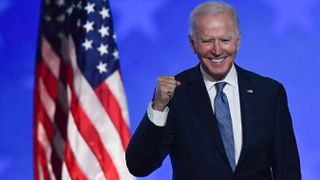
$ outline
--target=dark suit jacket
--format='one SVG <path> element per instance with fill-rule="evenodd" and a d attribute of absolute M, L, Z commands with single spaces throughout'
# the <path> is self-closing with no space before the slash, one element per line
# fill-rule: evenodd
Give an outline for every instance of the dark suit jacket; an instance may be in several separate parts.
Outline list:
<path fill-rule="evenodd" d="M 133 175 L 140 176 L 145 176 L 149 174 L 159 167 L 167 154 L 170 155 L 173 171 L 173 179 L 182 180 L 269 180 L 273 178 L 277 180 L 301 180 L 299 156 L 292 126 L 292 122 L 287 103 L 287 97 L 284 87 L 279 83 L 274 80 L 253 73 L 236 66 L 238 77 L 243 133 L 243 144 L 240 156 L 235 172 L 232 171 L 227 158 L 220 135 L 217 122 L 210 103 L 210 99 L 205 86 L 199 67 L 198 66 L 185 71 L 177 75 L 176 79 L 181 82 L 181 86 L 178 86 L 173 97 L 168 105 L 170 109 L 165 127 L 157 127 L 150 121 L 147 115 L 145 115 L 130 142 L 126 152 L 126 160 L 129 170 Z M 252 93 L 247 91 L 252 89 Z"/>

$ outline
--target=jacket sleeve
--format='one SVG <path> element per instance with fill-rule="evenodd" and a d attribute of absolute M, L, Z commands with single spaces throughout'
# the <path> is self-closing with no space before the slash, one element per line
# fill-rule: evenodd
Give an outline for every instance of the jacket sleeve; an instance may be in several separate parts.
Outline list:
<path fill-rule="evenodd" d="M 276 112 L 274 134 L 273 154 L 272 167 L 273 175 L 275 180 L 301 180 L 300 163 L 298 151 L 294 133 L 293 128 L 291 116 L 289 110 L 287 100 L 287 96 L 284 88 L 280 83 L 278 91 L 278 100 L 276 108 Z"/>
<path fill-rule="evenodd" d="M 131 139 L 126 152 L 126 160 L 127 166 L 131 174 L 135 176 L 147 176 L 156 169 L 161 166 L 162 162 L 168 153 L 168 149 L 163 142 L 166 126 L 168 126 L 168 122 L 165 127 L 159 127 L 153 124 L 148 117 L 146 113 L 143 118 Z"/>

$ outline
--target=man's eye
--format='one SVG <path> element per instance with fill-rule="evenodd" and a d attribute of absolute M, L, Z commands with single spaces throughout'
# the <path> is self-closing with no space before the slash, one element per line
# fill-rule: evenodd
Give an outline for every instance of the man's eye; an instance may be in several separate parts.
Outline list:
<path fill-rule="evenodd" d="M 203 44 L 208 44 L 212 42 L 213 41 L 207 40 L 202 41 Z"/>
<path fill-rule="evenodd" d="M 229 39 L 221 39 L 221 41 L 220 39 L 221 43 L 229 43 L 233 40 Z"/>

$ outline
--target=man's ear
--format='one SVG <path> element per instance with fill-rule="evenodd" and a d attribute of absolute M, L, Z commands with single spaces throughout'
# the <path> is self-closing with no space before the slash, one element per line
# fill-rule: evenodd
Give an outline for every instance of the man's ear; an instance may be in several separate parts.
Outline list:
<path fill-rule="evenodd" d="M 237 42 L 236 46 L 237 44 L 237 49 L 236 47 L 237 51 L 240 49 L 240 44 L 241 40 L 240 42 L 241 37 L 240 39 L 241 35 L 240 32 L 236 40 Z"/>
<path fill-rule="evenodd" d="M 240 48 L 240 36 L 237 40 L 237 52 Z"/>
<path fill-rule="evenodd" d="M 195 48 L 196 50 L 195 45 L 195 44 L 194 40 L 190 34 L 188 35 L 190 46 L 193 52 L 195 53 Z"/>

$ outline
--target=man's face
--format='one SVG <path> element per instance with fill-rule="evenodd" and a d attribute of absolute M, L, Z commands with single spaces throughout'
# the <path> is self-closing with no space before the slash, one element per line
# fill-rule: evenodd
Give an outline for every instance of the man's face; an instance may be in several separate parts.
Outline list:
<path fill-rule="evenodd" d="M 231 68 L 235 58 L 238 49 L 240 44 L 240 38 L 235 25 L 229 13 L 221 13 L 223 14 L 211 15 L 199 15 L 197 18 L 197 23 L 194 35 L 189 36 L 190 43 L 193 51 L 198 57 L 205 72 L 210 75 L 213 79 L 217 80 L 221 80 L 227 75 Z"/>

